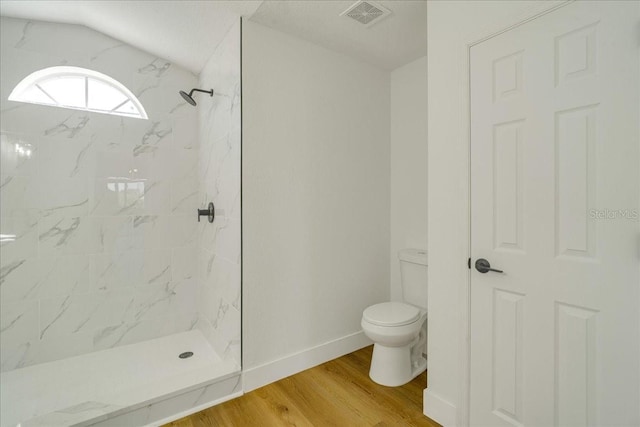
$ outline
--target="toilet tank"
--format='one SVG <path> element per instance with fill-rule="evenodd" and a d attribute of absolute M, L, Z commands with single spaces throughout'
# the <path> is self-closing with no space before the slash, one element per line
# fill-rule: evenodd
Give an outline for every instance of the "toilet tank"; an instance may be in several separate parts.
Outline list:
<path fill-rule="evenodd" d="M 404 302 L 417 306 L 425 310 L 427 309 L 427 251 L 419 249 L 402 249 L 398 255 L 400 264 L 401 282 Z"/>

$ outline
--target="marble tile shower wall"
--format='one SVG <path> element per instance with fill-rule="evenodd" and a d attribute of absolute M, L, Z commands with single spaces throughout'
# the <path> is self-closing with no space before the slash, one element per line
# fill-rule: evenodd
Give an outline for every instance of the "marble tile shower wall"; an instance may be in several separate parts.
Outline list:
<path fill-rule="evenodd" d="M 200 288 L 198 326 L 218 353 L 225 358 L 233 358 L 240 367 L 241 361 L 241 271 L 240 158 L 241 131 L 240 62 L 240 21 L 229 30 L 200 75 L 200 87 L 213 88 L 215 92 L 213 99 L 202 99 L 199 105 L 200 144 L 199 148 L 200 158 L 198 174 L 199 184 L 199 199 L 202 207 L 212 200 L 217 208 L 215 224 L 201 223 L 199 256 L 198 260 Z"/>
<path fill-rule="evenodd" d="M 84 27 L 2 18 L 0 27 L 2 91 L 0 109 L 1 149 L 0 346 L 2 371 L 140 341 L 192 329 L 197 321 L 198 224 L 193 211 L 199 200 L 197 111 L 178 96 L 178 90 L 197 86 L 197 76 L 170 63 Z M 11 90 L 21 79 L 36 70 L 57 65 L 74 65 L 102 72 L 121 82 L 139 97 L 149 116 L 149 121 L 6 101 Z"/>

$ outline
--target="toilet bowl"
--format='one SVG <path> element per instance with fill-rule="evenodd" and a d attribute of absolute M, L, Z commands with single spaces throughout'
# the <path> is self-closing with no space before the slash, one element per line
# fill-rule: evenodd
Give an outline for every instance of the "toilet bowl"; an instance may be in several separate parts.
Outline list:
<path fill-rule="evenodd" d="M 386 302 L 373 305 L 364 310 L 361 323 L 364 334 L 374 342 L 374 346 L 369 376 L 376 383 L 387 386 L 400 386 L 410 381 L 425 370 L 427 365 L 426 354 L 427 312 L 427 278 L 426 274 L 427 258 L 426 250 L 404 249 L 398 255 L 400 262 L 403 301 Z"/>
<path fill-rule="evenodd" d="M 426 326 L 427 312 L 409 304 L 397 302 L 387 302 L 368 307 L 363 314 L 361 325 L 366 336 L 374 342 L 374 347 L 369 375 L 372 380 L 379 384 L 393 387 L 403 385 L 410 381 L 426 369 L 426 360 L 423 356 L 421 348 L 426 345 Z"/>

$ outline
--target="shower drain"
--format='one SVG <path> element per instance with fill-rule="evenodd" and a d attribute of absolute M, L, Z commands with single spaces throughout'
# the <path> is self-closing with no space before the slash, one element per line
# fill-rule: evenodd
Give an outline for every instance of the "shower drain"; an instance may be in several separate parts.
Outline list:
<path fill-rule="evenodd" d="M 192 357 L 194 353 L 190 351 L 189 351 L 179 354 L 178 358 L 179 357 L 180 359 L 184 359 Z"/>

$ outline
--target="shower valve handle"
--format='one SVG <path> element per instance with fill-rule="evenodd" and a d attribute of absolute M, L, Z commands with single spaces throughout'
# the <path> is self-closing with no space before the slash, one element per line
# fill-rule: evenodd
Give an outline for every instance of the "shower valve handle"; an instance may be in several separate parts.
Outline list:
<path fill-rule="evenodd" d="M 207 209 L 198 209 L 197 211 L 198 213 L 197 218 L 199 223 L 200 221 L 200 217 L 203 216 L 207 216 L 210 223 L 214 223 L 215 214 L 215 210 L 214 203 L 210 202 Z"/>

